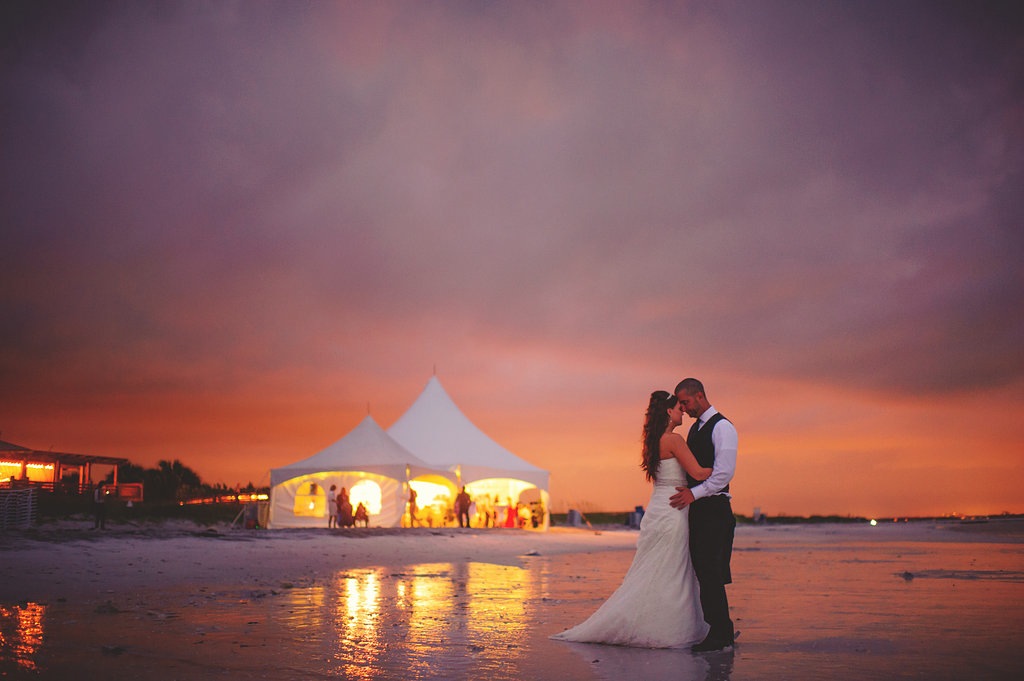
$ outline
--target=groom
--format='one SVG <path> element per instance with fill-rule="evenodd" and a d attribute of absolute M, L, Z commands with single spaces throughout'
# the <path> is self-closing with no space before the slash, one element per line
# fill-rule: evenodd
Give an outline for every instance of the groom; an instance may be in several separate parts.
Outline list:
<path fill-rule="evenodd" d="M 676 397 L 688 415 L 697 419 L 686 438 L 687 444 L 701 466 L 713 468 L 711 475 L 701 483 L 687 476 L 688 487 L 679 487 L 669 501 L 674 508 L 681 509 L 689 505 L 690 549 L 692 562 L 700 587 L 700 599 L 705 621 L 711 626 L 706 639 L 692 648 L 695 653 L 722 650 L 734 645 L 734 627 L 730 617 L 725 585 L 732 582 L 730 564 L 735 525 L 729 494 L 729 483 L 735 472 L 738 443 L 737 433 L 733 425 L 709 403 L 702 383 L 695 378 L 686 378 L 675 387 Z"/>

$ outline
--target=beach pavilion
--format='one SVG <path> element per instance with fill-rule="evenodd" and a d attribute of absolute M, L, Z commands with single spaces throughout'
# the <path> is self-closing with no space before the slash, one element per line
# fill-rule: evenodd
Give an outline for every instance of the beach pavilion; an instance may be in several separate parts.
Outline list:
<path fill-rule="evenodd" d="M 327 527 L 328 509 L 327 495 L 330 485 L 347 489 L 354 507 L 360 502 L 365 504 L 370 514 L 370 524 L 380 527 L 397 527 L 402 524 L 410 482 L 418 480 L 447 490 L 453 499 L 455 494 L 455 476 L 444 468 L 427 463 L 398 443 L 383 430 L 368 414 L 349 434 L 312 456 L 279 468 L 272 469 L 268 528 Z"/>
<path fill-rule="evenodd" d="M 93 485 L 93 466 L 102 466 L 104 478 L 108 470 L 112 472 L 114 489 L 118 487 L 118 467 L 129 463 L 128 459 L 116 457 L 102 456 L 32 449 L 8 442 L 0 441 L 0 487 L 32 486 L 50 490 L 57 490 L 68 473 L 77 474 L 74 492 L 82 493 Z"/>
<path fill-rule="evenodd" d="M 447 394 L 437 377 L 433 375 L 415 402 L 387 431 L 397 442 L 428 463 L 446 469 L 455 475 L 459 487 L 464 485 L 472 498 L 487 503 L 491 512 L 497 507 L 499 525 L 505 508 L 518 506 L 529 514 L 528 528 L 546 530 L 550 523 L 549 472 L 531 464 L 498 444 L 469 420 Z M 413 483 L 421 499 L 426 495 Z"/>

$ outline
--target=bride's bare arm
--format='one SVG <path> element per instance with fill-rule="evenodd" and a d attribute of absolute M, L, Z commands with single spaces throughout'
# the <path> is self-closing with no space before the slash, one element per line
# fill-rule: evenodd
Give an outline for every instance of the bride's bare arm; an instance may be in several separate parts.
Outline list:
<path fill-rule="evenodd" d="M 712 469 L 710 468 L 701 467 L 692 453 L 682 436 L 676 433 L 668 433 L 662 439 L 661 443 L 663 452 L 667 450 L 680 464 L 689 476 L 699 481 L 702 481 L 711 475 Z"/>

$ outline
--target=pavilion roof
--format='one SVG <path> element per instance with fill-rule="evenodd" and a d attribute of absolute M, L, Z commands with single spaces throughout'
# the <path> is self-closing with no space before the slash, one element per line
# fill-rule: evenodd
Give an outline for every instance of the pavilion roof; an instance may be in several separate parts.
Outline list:
<path fill-rule="evenodd" d="M 91 464 L 111 465 L 115 466 L 129 463 L 129 459 L 116 457 L 91 455 L 77 453 L 59 452 L 32 449 L 8 442 L 0 440 L 0 456 L 12 460 L 48 463 L 59 463 L 63 466 L 75 466 Z"/>

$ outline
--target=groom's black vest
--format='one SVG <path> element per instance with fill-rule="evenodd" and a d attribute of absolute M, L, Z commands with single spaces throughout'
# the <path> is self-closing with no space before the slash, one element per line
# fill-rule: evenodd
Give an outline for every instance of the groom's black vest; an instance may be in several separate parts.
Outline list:
<path fill-rule="evenodd" d="M 710 468 L 714 467 L 715 457 L 714 445 L 712 441 L 712 432 L 719 421 L 728 420 L 720 413 L 715 413 L 704 425 L 700 430 L 696 430 L 696 421 L 691 428 L 686 440 L 687 444 L 701 467 Z M 692 487 L 700 482 L 687 474 L 688 485 Z M 730 486 L 726 485 L 722 492 L 728 492 Z"/>

